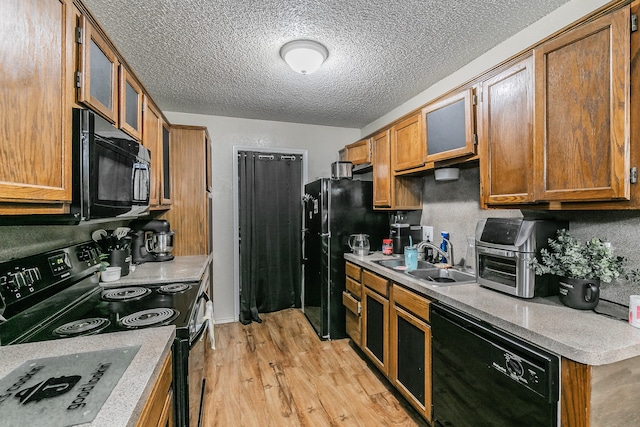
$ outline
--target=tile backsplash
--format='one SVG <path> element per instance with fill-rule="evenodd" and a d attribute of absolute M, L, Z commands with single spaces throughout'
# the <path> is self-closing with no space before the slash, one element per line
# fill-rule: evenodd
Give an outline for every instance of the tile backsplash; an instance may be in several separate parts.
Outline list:
<path fill-rule="evenodd" d="M 466 253 L 467 236 L 474 236 L 477 220 L 489 217 L 522 217 L 525 213 L 568 221 L 572 234 L 582 241 L 595 237 L 611 242 L 616 254 L 627 258 L 629 268 L 640 268 L 640 211 L 578 211 L 528 212 L 517 209 L 501 209 L 481 210 L 479 203 L 479 167 L 461 168 L 460 179 L 453 181 L 436 181 L 431 173 L 424 178 L 423 206 L 421 224 L 434 226 L 435 241 L 439 242 L 440 231 L 449 231 L 454 248 L 455 264 L 459 263 Z M 640 294 L 640 286 L 623 280 L 618 280 L 609 284 L 601 284 L 601 298 L 628 305 L 630 294 Z"/>

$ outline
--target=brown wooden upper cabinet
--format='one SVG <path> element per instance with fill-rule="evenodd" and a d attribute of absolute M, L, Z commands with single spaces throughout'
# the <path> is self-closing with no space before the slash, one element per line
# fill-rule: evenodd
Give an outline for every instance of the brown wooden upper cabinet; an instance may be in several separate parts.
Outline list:
<path fill-rule="evenodd" d="M 630 198 L 629 163 L 630 56 L 630 12 L 627 6 L 558 36 L 534 49 L 535 85 L 534 178 L 535 199 L 547 201 L 579 201 L 622 200 Z"/>
<path fill-rule="evenodd" d="M 479 115 L 478 126 L 480 141 L 481 196 L 484 205 L 496 204 L 500 205 L 529 203 L 533 201 L 533 60 L 530 56 L 482 83 L 480 101 L 478 111 Z"/>
<path fill-rule="evenodd" d="M 371 138 L 373 171 L 373 202 L 374 208 L 392 208 L 391 180 L 392 176 L 391 172 L 390 145 L 389 129 L 377 134 Z"/>
<path fill-rule="evenodd" d="M 143 145 L 151 151 L 151 172 L 150 195 L 150 209 L 167 208 L 170 203 L 170 186 L 167 182 L 169 175 L 165 168 L 169 170 L 168 159 L 168 145 L 165 151 L 165 138 L 168 138 L 169 131 L 159 109 L 149 99 L 145 97 Z"/>
<path fill-rule="evenodd" d="M 108 120 L 117 125 L 118 115 L 118 68 L 119 62 L 115 53 L 103 37 L 91 23 L 87 17 L 82 16 L 80 20 L 81 26 L 81 49 L 79 73 L 76 81 L 79 86 L 78 95 L 78 101 L 85 104 Z"/>
<path fill-rule="evenodd" d="M 132 74 L 128 70 L 125 66 L 121 64 L 120 69 L 119 98 L 118 96 L 119 106 L 119 120 L 120 128 L 138 140 L 142 140 L 142 129 L 143 125 L 142 121 L 143 93 L 140 85 Z"/>
<path fill-rule="evenodd" d="M 0 13 L 3 23 L 0 27 L 0 39 L 3 40 L 0 58 L 0 68 L 4 70 L 0 89 L 0 122 L 2 126 L 2 140 L 0 147 L 0 214 L 51 213 L 64 213 L 71 199 L 71 133 L 72 123 L 71 110 L 73 95 L 73 33 L 74 29 L 73 16 L 75 9 L 72 0 L 45 1 L 39 0 L 3 0 L 0 4 Z"/>
<path fill-rule="evenodd" d="M 393 168 L 396 172 L 415 168 L 423 166 L 425 162 L 426 148 L 424 143 L 422 113 L 418 113 L 398 123 L 391 128 L 391 145 L 394 157 Z"/>
<path fill-rule="evenodd" d="M 344 151 L 344 155 L 341 160 L 349 161 L 356 165 L 367 163 L 371 162 L 371 146 L 370 139 L 364 139 L 345 146 Z"/>
<path fill-rule="evenodd" d="M 475 136 L 474 89 L 470 88 L 454 94 L 426 106 L 422 111 L 423 116 L 426 142 L 426 151 L 425 162 L 436 162 L 475 154 L 476 134 Z"/>
<path fill-rule="evenodd" d="M 371 140 L 373 155 L 372 159 L 373 167 L 373 209 L 417 210 L 422 208 L 422 187 L 423 181 L 422 177 L 406 176 L 396 176 L 392 173 L 393 155 L 391 151 L 391 128 L 372 136 Z"/>

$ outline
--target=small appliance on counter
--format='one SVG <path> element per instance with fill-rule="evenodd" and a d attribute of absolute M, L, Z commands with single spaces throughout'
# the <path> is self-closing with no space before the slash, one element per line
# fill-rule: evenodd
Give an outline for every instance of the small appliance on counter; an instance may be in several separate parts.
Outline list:
<path fill-rule="evenodd" d="M 416 244 L 422 241 L 422 227 L 419 225 L 413 225 L 406 223 L 393 223 L 390 227 L 390 238 L 392 239 L 393 249 L 393 254 L 404 254 L 404 247 L 410 245 L 410 241 L 409 237 L 411 236 L 411 241 Z"/>
<path fill-rule="evenodd" d="M 135 221 L 130 224 L 131 229 L 134 236 L 131 247 L 132 257 L 132 262 L 138 264 L 148 262 L 160 262 L 173 260 L 175 258 L 171 253 L 173 249 L 173 237 L 175 232 L 171 231 L 169 222 L 165 220 L 148 220 L 144 221 Z"/>
<path fill-rule="evenodd" d="M 481 220 L 477 223 L 475 235 L 476 263 L 476 281 L 482 286 L 522 298 L 530 298 L 554 295 L 558 294 L 558 282 L 556 277 L 551 275 L 536 276 L 534 270 L 529 266 L 529 262 L 540 253 L 541 249 L 548 246 L 548 239 L 556 236 L 557 230 L 564 228 L 568 229 L 567 221 L 535 220 L 519 218 L 488 218 Z"/>

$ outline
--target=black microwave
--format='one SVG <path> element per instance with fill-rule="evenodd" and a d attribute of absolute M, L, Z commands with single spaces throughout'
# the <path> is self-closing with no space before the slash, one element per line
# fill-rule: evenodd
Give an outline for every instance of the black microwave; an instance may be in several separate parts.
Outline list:
<path fill-rule="evenodd" d="M 84 109 L 73 109 L 73 181 L 71 213 L 74 217 L 84 220 L 118 217 L 135 217 L 148 212 L 150 195 L 150 154 L 149 150 L 94 112 Z"/>

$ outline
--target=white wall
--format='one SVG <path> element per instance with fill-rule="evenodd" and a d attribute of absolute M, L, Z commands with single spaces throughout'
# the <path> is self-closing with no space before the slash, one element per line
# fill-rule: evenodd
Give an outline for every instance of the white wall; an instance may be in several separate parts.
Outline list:
<path fill-rule="evenodd" d="M 233 198 L 232 189 L 233 146 L 264 148 L 282 148 L 308 151 L 308 177 L 310 182 L 319 176 L 328 177 L 330 173 L 330 164 L 338 159 L 338 149 L 357 140 L 360 134 L 358 129 L 353 129 L 246 119 L 190 114 L 174 112 L 164 112 L 169 121 L 174 124 L 206 126 L 212 139 L 212 168 L 214 213 L 213 218 L 214 317 L 217 323 L 236 321 L 234 317 L 233 235 Z"/>

